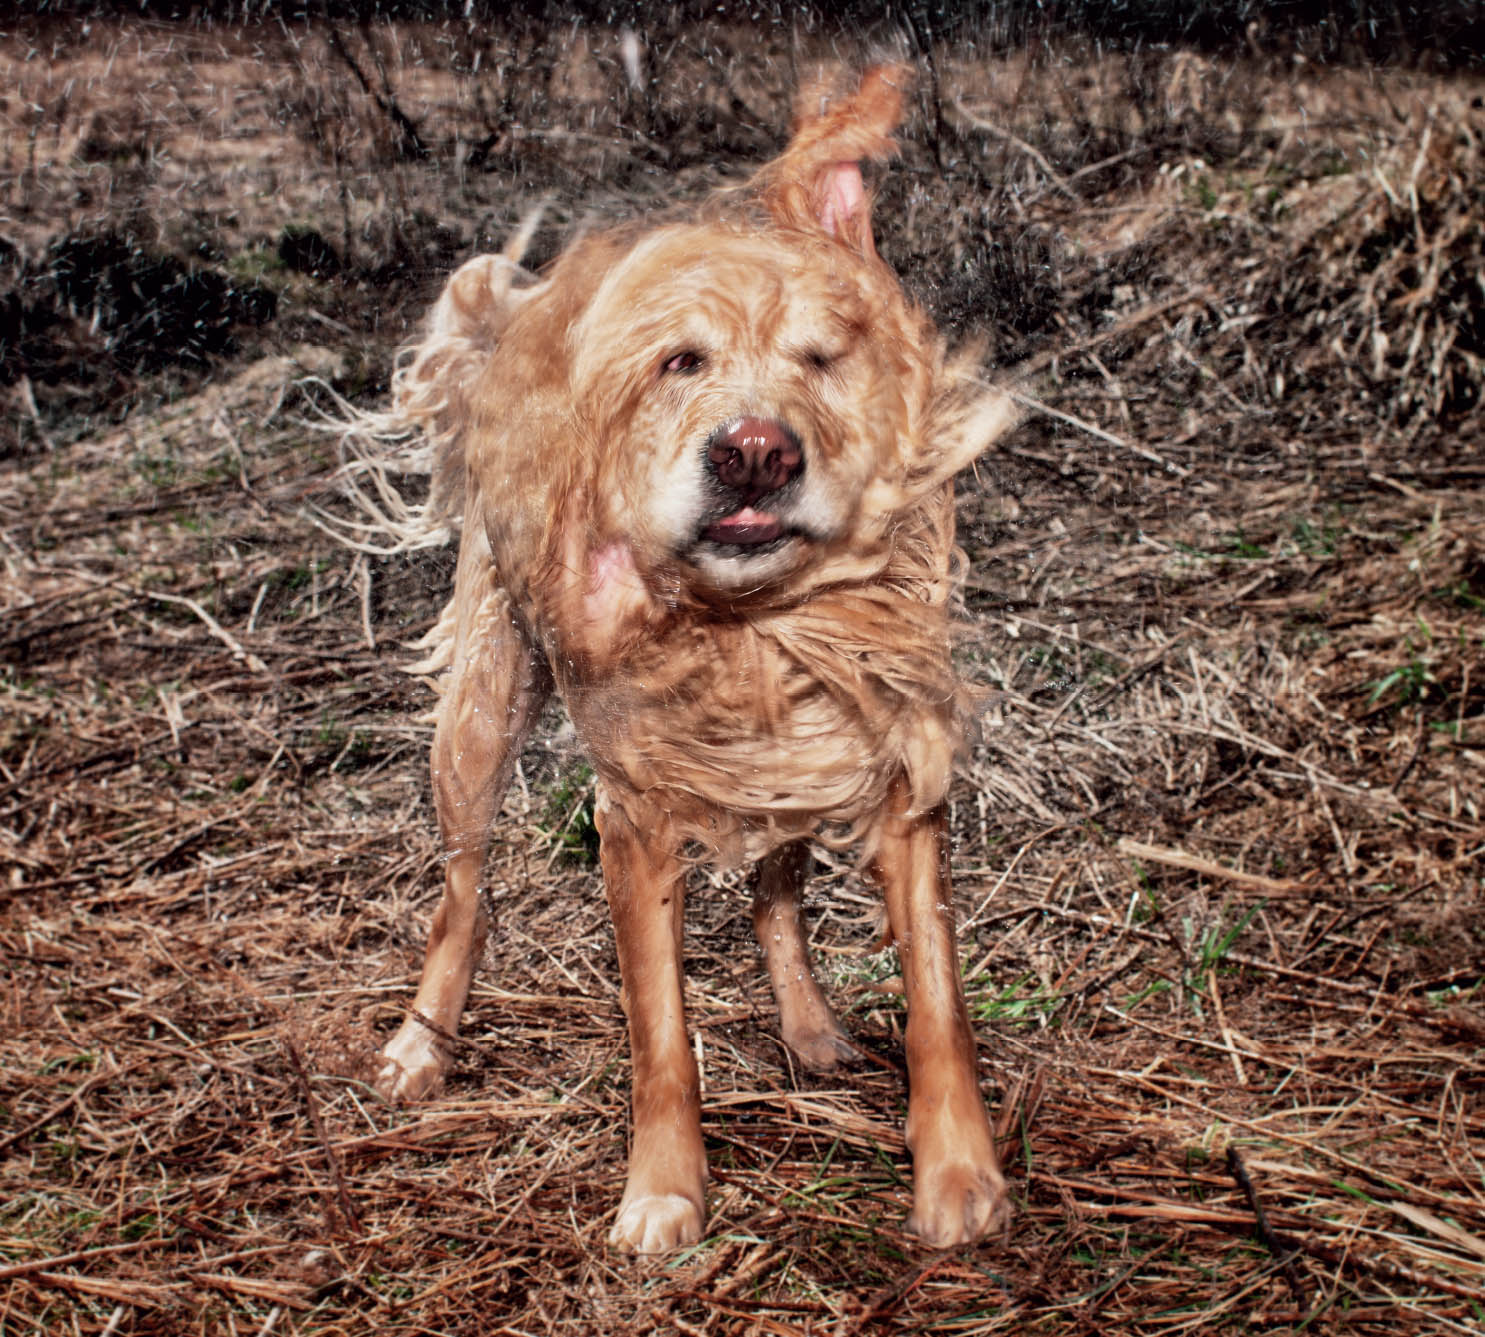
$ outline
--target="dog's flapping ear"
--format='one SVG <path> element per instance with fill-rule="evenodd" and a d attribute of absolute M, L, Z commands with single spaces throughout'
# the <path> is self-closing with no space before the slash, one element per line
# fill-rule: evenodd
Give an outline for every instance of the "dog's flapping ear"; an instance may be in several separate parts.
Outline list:
<path fill-rule="evenodd" d="M 891 134 L 901 120 L 903 97 L 911 76 L 904 65 L 886 65 L 868 69 L 855 93 L 833 99 L 823 84 L 806 89 L 798 102 L 793 137 L 783 154 L 760 172 L 753 184 L 768 212 L 782 225 L 803 230 L 822 230 L 865 256 L 876 254 L 870 219 L 870 199 L 863 184 L 860 162 L 888 158 L 897 151 Z"/>

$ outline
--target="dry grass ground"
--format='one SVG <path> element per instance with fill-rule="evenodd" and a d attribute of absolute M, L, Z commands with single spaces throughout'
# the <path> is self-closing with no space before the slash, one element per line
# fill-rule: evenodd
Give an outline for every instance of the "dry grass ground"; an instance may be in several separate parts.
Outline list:
<path fill-rule="evenodd" d="M 819 868 L 815 932 L 830 991 L 872 1060 L 843 1080 L 799 1073 L 777 1041 L 739 877 L 699 880 L 689 910 L 690 993 L 714 1182 L 704 1243 L 660 1263 L 620 1260 L 603 1243 L 624 1167 L 628 1066 L 609 930 L 587 839 L 588 777 L 555 715 L 506 802 L 489 869 L 499 920 L 447 1091 L 422 1108 L 390 1110 L 364 1085 L 370 1057 L 408 1001 L 439 876 L 424 769 L 426 692 L 397 667 L 441 600 L 446 557 L 371 563 L 335 545 L 308 517 L 335 492 L 310 374 L 374 403 L 393 349 L 446 267 L 549 196 L 548 255 L 569 228 L 698 193 L 777 145 L 798 70 L 840 40 L 713 29 L 651 33 L 639 90 L 631 89 L 612 32 L 345 31 L 340 55 L 322 32 L 132 26 L 10 34 L 0 46 L 5 423 L 0 464 L 0 967 L 0 1328 L 7 1333 L 875 1333 L 1479 1332 L 1485 1295 L 1485 453 L 1481 449 L 1485 144 L 1480 81 L 1163 52 L 1096 57 L 1064 47 L 1014 59 L 943 47 L 883 196 L 883 248 L 949 329 L 979 337 L 1048 408 L 962 482 L 967 666 L 992 690 L 952 808 L 966 980 L 1018 1212 L 1009 1237 L 937 1255 L 907 1238 L 900 1002 L 891 953 L 874 953 L 876 905 L 847 863 Z M 210 322 L 193 295 L 207 270 L 221 281 Z"/>

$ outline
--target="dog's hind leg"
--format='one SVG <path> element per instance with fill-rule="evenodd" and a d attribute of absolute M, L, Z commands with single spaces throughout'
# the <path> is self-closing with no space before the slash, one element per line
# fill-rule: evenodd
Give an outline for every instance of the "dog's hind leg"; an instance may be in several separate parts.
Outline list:
<path fill-rule="evenodd" d="M 947 862 L 947 833 L 943 810 L 911 817 L 905 783 L 899 781 L 891 796 L 873 866 L 885 893 L 890 926 L 898 949 L 908 1013 L 906 1040 L 909 1088 L 906 1139 L 914 1160 L 913 1208 L 906 1227 L 932 1245 L 942 1247 L 975 1239 L 1003 1223 L 1007 1213 L 1006 1191 L 977 1077 L 976 1049 L 959 973 Z"/>
<path fill-rule="evenodd" d="M 638 822 L 601 794 L 596 813 L 606 890 L 614 926 L 631 1045 L 633 1136 L 626 1187 L 608 1241 L 623 1251 L 648 1254 L 665 1252 L 699 1240 L 704 1223 L 706 1167 L 700 1127 L 699 1074 L 687 1037 L 683 1002 L 682 957 L 684 868 L 664 815 L 654 811 Z"/>
<path fill-rule="evenodd" d="M 490 832 L 521 748 L 551 688 L 547 669 L 513 614 L 509 596 L 495 585 L 482 533 L 465 538 L 455 596 L 459 613 L 453 665 L 439 707 L 431 763 L 433 789 L 446 855 L 444 893 L 432 921 L 423 972 L 411 1013 L 385 1048 L 376 1086 L 389 1098 L 412 1101 L 430 1092 L 441 1080 L 488 926 L 479 887 Z"/>
<path fill-rule="evenodd" d="M 767 854 L 758 866 L 752 910 L 753 926 L 766 963 L 778 1009 L 781 1034 L 786 1044 L 811 1071 L 828 1071 L 857 1058 L 856 1050 L 837 1020 L 812 971 L 802 916 L 802 894 L 809 864 L 808 845 L 798 841 Z"/>

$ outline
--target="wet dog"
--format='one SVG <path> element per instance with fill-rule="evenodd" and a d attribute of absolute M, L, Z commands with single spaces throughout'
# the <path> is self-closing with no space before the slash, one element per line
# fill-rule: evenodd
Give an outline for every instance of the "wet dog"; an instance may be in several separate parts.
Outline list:
<path fill-rule="evenodd" d="M 609 1240 L 622 1250 L 662 1253 L 700 1238 L 706 1175 L 695 1063 L 684 1020 L 681 939 L 685 871 L 694 858 L 759 860 L 753 916 L 787 1044 L 810 1069 L 831 1069 L 853 1051 L 810 970 L 800 908 L 809 841 L 858 846 L 883 893 L 907 996 L 908 1140 L 915 1167 L 910 1229 L 934 1246 L 975 1239 L 1003 1220 L 1006 1194 L 978 1081 L 975 1047 L 956 962 L 944 818 L 962 697 L 949 655 L 953 475 L 1010 424 L 1007 401 L 978 383 L 971 360 L 955 361 L 876 252 L 860 163 L 889 157 L 901 107 L 901 70 L 871 70 L 853 94 L 806 109 L 785 152 L 740 189 L 720 193 L 687 220 L 587 234 L 536 278 L 519 269 L 519 249 L 466 262 L 449 280 L 395 385 L 396 415 L 418 428 L 431 453 L 432 515 L 463 521 L 454 592 L 433 638 L 444 674 L 430 769 L 448 861 L 413 1013 L 386 1047 L 378 1085 L 393 1099 L 416 1099 L 438 1083 L 487 928 L 478 887 L 489 832 L 521 748 L 551 690 L 559 691 L 598 776 L 596 815 L 631 1039 L 633 1132 L 628 1179 Z"/>

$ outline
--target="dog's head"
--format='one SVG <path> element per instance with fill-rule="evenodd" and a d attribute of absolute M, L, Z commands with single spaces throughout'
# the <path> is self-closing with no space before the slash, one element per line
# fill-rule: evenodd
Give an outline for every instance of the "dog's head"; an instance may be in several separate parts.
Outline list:
<path fill-rule="evenodd" d="M 584 578 L 585 619 L 615 622 L 645 600 L 792 598 L 814 586 L 878 570 L 898 516 L 982 449 L 1009 420 L 1001 396 L 987 397 L 962 369 L 945 368 L 940 340 L 877 255 L 860 162 L 888 157 L 901 111 L 903 70 L 870 71 L 854 94 L 804 109 L 787 150 L 744 187 L 715 196 L 695 221 L 589 237 L 572 248 L 534 286 L 514 288 L 509 261 L 483 256 L 452 277 L 432 320 L 461 351 L 457 364 L 429 359 L 428 400 L 439 413 L 459 419 L 470 467 L 508 479 L 508 495 L 483 498 L 498 558 L 509 524 L 498 512 L 537 496 L 530 479 L 552 479 L 542 498 L 547 535 L 562 534 L 554 565 Z M 455 405 L 437 381 L 461 381 L 466 402 Z"/>
<path fill-rule="evenodd" d="M 789 148 L 744 190 L 718 196 L 700 222 L 663 227 L 645 234 L 608 270 L 568 337 L 574 397 L 592 415 L 601 473 L 599 508 L 626 525 L 640 566 L 676 570 L 687 589 L 734 597 L 782 589 L 862 540 L 863 509 L 881 513 L 881 499 L 867 497 L 873 484 L 899 479 L 929 410 L 939 352 L 933 332 L 903 298 L 895 279 L 876 254 L 860 159 L 888 156 L 901 105 L 901 71 L 877 70 L 854 95 L 801 116 Z"/>
<path fill-rule="evenodd" d="M 589 415 L 599 451 L 599 512 L 626 529 L 642 566 L 680 569 L 688 583 L 735 595 L 772 585 L 847 541 L 858 526 L 864 494 L 873 481 L 899 472 L 897 454 L 931 386 L 933 348 L 879 266 L 823 231 L 796 234 L 721 224 L 666 227 L 643 238 L 606 276 L 568 337 L 574 397 Z"/>

